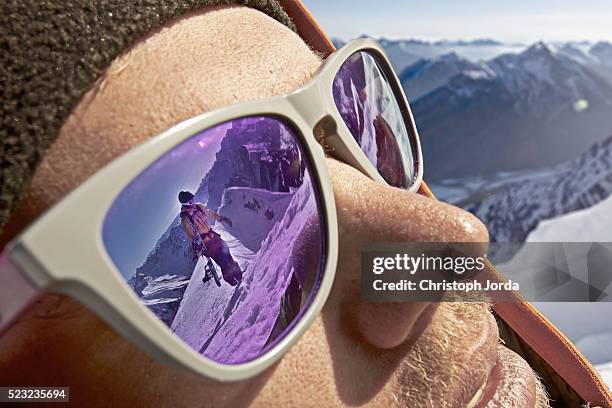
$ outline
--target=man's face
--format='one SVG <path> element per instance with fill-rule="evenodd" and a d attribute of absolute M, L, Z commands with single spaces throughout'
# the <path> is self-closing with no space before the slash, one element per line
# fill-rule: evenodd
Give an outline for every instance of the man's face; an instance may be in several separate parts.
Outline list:
<path fill-rule="evenodd" d="M 72 401 L 91 406 L 239 406 L 251 403 L 257 406 L 466 406 L 481 389 L 495 364 L 504 373 L 513 373 L 501 381 L 496 398 L 516 403 L 503 406 L 533 406 L 536 398 L 536 379 L 521 358 L 499 351 L 498 329 L 486 303 L 425 303 L 367 304 L 359 302 L 360 249 L 363 242 L 388 241 L 487 242 L 487 229 L 471 215 L 449 205 L 374 182 L 352 168 L 329 157 L 327 161 L 334 189 L 339 223 L 339 262 L 333 290 L 320 317 L 278 365 L 252 380 L 229 384 L 212 383 L 154 360 L 109 328 L 88 310 L 63 296 L 48 294 L 0 340 L 0 384 L 70 385 Z M 293 91 L 311 78 L 322 62 L 295 33 L 262 13 L 242 7 L 212 9 L 184 17 L 142 39 L 125 56 L 115 61 L 93 90 L 85 96 L 63 127 L 60 136 L 34 177 L 24 202 L 11 223 L 13 233 L 117 156 L 172 125 L 203 112 L 239 102 L 260 99 Z"/>

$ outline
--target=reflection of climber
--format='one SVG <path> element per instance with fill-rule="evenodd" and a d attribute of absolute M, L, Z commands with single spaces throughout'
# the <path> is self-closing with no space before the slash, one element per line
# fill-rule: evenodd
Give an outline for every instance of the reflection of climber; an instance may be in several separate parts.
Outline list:
<path fill-rule="evenodd" d="M 208 218 L 225 223 L 231 227 L 232 223 L 230 219 L 219 215 L 218 213 L 207 208 L 201 203 L 194 203 L 194 194 L 188 191 L 180 191 L 178 198 L 182 205 L 180 214 L 182 226 L 190 239 L 197 258 L 201 254 L 212 259 L 220 266 L 224 280 L 234 286 L 242 280 L 242 273 L 238 264 L 232 257 L 227 244 L 223 241 L 218 233 L 214 231 L 208 221 Z M 195 229 L 200 236 L 204 244 L 205 248 L 199 247 L 193 233 L 191 226 Z"/>

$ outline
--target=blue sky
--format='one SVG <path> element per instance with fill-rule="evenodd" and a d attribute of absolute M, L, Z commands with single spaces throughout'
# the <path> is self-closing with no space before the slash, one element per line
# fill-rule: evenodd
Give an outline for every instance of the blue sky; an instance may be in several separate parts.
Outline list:
<path fill-rule="evenodd" d="M 345 39 L 349 39 L 364 33 L 376 37 L 401 38 L 419 38 L 428 40 L 490 38 L 513 42 L 584 40 L 612 40 L 612 0 L 587 0 L 583 1 L 559 0 L 516 0 L 510 1 L 488 0 L 432 0 L 428 1 L 400 0 L 302 0 L 329 35 Z"/>

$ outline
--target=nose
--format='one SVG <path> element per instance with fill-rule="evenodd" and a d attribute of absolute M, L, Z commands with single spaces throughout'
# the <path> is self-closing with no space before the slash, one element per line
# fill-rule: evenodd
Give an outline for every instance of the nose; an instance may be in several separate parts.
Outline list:
<path fill-rule="evenodd" d="M 328 159 L 327 163 L 330 171 L 336 203 L 339 229 L 339 257 L 334 287 L 326 305 L 325 313 L 341 311 L 337 315 L 351 328 L 358 331 L 366 341 L 379 348 L 392 348 L 402 343 L 426 323 L 428 312 L 435 308 L 435 304 L 427 302 L 384 303 L 367 303 L 360 301 L 360 279 L 361 273 L 360 251 L 364 245 L 379 242 L 453 242 L 482 243 L 485 251 L 488 243 L 488 233 L 485 227 L 476 217 L 456 207 L 420 195 L 372 181 L 357 170 L 334 159 Z"/>

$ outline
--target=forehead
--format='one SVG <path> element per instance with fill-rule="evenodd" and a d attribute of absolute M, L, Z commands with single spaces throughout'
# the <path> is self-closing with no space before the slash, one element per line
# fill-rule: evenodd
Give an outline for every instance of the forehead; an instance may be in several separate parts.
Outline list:
<path fill-rule="evenodd" d="M 29 191 L 45 208 L 59 199 L 110 161 L 139 143 L 180 122 L 201 113 L 232 104 L 269 97 L 289 92 L 305 83 L 319 67 L 321 61 L 294 32 L 261 12 L 244 7 L 221 7 L 210 9 L 184 17 L 151 34 L 114 62 L 98 84 L 82 99 L 63 127 L 57 140 L 34 177 Z"/>

